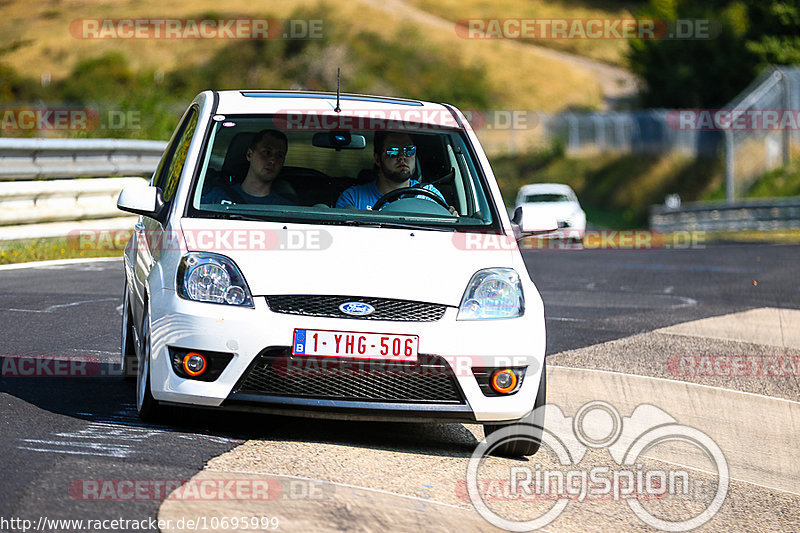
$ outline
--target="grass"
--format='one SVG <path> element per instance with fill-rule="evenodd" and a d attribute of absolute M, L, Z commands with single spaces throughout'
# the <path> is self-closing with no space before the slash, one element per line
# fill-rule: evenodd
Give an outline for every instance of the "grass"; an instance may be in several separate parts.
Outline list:
<path fill-rule="evenodd" d="M 800 196 L 800 165 L 795 162 L 795 164 L 773 170 L 767 173 L 760 179 L 754 183 L 745 196 L 751 198 L 769 198 L 787 196 Z"/>
<path fill-rule="evenodd" d="M 112 250 L 80 249 L 75 241 L 67 238 L 42 239 L 7 241 L 0 242 L 0 265 L 27 262 L 66 259 L 122 256 L 122 250 Z"/>
<path fill-rule="evenodd" d="M 800 196 L 800 166 L 797 162 L 798 156 L 794 155 L 794 164 L 770 170 L 751 184 L 743 195 L 737 191 L 737 198 L 775 198 L 791 196 Z M 714 189 L 705 199 L 710 200 L 726 200 L 726 185 L 723 179 L 718 183 Z"/>
<path fill-rule="evenodd" d="M 790 244 L 796 244 L 800 243 L 800 230 L 780 230 L 782 231 L 760 232 L 753 231 L 739 232 L 717 232 L 707 233 L 705 238 L 706 242 L 727 242 L 750 243 Z"/>

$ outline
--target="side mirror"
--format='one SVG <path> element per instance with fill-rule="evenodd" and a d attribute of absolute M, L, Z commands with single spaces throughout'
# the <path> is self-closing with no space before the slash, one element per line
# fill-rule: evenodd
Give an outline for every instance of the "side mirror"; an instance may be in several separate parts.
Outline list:
<path fill-rule="evenodd" d="M 550 214 L 543 213 L 539 210 L 532 207 L 527 207 L 521 206 L 516 208 L 512 220 L 512 226 L 517 240 L 521 239 L 528 236 L 538 235 L 542 235 L 556 231 L 558 228 L 558 223 L 556 218 Z"/>
<path fill-rule="evenodd" d="M 153 218 L 163 223 L 162 216 L 164 205 L 160 190 L 156 187 L 150 186 L 128 186 L 123 189 L 118 197 L 117 208 L 121 210 L 148 217 Z"/>

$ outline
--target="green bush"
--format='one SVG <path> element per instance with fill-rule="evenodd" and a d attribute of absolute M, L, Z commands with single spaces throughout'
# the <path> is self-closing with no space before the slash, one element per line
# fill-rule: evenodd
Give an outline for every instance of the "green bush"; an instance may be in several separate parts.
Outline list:
<path fill-rule="evenodd" d="M 783 167 L 770 171 L 757 181 L 753 185 L 746 193 L 746 197 L 755 198 L 791 196 L 800 196 L 800 165 L 792 165 L 794 166 Z"/>

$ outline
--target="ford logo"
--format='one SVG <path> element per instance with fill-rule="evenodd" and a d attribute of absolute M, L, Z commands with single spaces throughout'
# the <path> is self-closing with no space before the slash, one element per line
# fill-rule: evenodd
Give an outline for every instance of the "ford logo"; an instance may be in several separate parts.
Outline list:
<path fill-rule="evenodd" d="M 366 303 L 360 302 L 347 302 L 340 305 L 339 309 L 342 313 L 353 316 L 367 316 L 371 314 L 375 311 L 374 307 Z"/>

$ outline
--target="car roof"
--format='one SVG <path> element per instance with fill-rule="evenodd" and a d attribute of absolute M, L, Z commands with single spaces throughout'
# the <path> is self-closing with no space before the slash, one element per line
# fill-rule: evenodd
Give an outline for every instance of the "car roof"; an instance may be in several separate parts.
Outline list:
<path fill-rule="evenodd" d="M 334 111 L 337 101 L 337 93 L 304 91 L 244 90 L 229 90 L 217 92 L 219 98 L 216 113 L 221 114 L 322 114 L 334 116 L 361 117 L 387 120 L 387 129 L 391 129 L 391 121 L 427 124 L 457 129 L 464 129 L 462 117 L 458 116 L 450 106 L 418 100 L 389 97 L 343 93 L 339 97 L 340 112 Z"/>
<path fill-rule="evenodd" d="M 524 195 L 540 193 L 555 193 L 566 194 L 572 192 L 572 188 L 566 184 L 548 183 L 538 183 L 536 184 L 531 184 L 520 187 L 519 195 Z"/>

